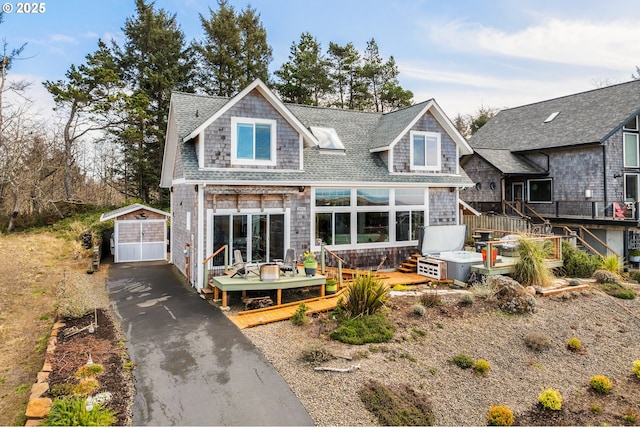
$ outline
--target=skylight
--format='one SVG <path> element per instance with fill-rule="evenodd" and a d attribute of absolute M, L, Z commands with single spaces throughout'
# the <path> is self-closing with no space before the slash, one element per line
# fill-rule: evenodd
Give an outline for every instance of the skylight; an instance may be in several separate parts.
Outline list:
<path fill-rule="evenodd" d="M 544 123 L 548 123 L 552 121 L 558 116 L 560 112 L 554 112 L 545 119 Z"/>
<path fill-rule="evenodd" d="M 317 127 L 311 126 L 310 128 L 312 133 L 318 140 L 320 149 L 327 150 L 345 151 L 345 148 L 340 138 L 334 128 Z"/>

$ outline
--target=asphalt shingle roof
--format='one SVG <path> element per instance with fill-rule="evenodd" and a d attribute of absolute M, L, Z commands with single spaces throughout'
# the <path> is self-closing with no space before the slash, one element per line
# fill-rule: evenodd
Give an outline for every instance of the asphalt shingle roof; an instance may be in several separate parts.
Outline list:
<path fill-rule="evenodd" d="M 314 126 L 334 128 L 345 146 L 345 154 L 327 153 L 313 146 L 303 150 L 304 171 L 257 170 L 249 169 L 199 170 L 194 144 L 181 142 L 184 137 L 188 135 L 228 102 L 228 98 L 202 96 L 175 92 L 172 99 L 177 126 L 184 176 L 187 180 L 220 181 L 250 181 L 315 183 L 322 182 L 420 183 L 437 184 L 469 185 L 473 184 L 460 167 L 460 176 L 442 175 L 390 174 L 386 165 L 377 153 L 371 153 L 369 149 L 387 145 L 400 134 L 424 107 L 424 103 L 386 114 L 288 104 L 284 104 L 294 116 L 307 128 Z M 198 110 L 198 117 L 193 113 Z"/>
<path fill-rule="evenodd" d="M 501 111 L 468 140 L 473 149 L 506 149 L 513 152 L 562 147 L 592 143 L 601 143 L 631 118 L 638 113 L 640 106 L 640 79 L 629 82 L 553 99 Z M 555 112 L 559 113 L 552 121 L 545 123 L 546 119 Z"/>

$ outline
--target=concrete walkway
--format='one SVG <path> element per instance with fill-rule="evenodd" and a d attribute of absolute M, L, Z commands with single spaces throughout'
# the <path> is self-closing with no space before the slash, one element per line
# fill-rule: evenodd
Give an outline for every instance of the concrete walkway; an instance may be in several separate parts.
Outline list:
<path fill-rule="evenodd" d="M 116 264 L 110 265 L 107 290 L 128 341 L 127 348 L 135 365 L 136 393 L 133 409 L 133 425 L 313 425 L 313 421 L 288 385 L 257 348 L 218 310 L 199 297 L 172 265 L 162 262 Z"/>

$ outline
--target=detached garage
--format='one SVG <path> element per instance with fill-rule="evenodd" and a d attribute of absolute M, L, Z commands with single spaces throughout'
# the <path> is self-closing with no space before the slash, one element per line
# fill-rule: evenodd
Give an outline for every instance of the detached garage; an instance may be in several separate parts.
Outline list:
<path fill-rule="evenodd" d="M 167 260 L 167 219 L 170 215 L 169 213 L 140 204 L 129 205 L 101 215 L 100 222 L 115 219 L 112 248 L 115 262 L 127 262 L 144 261 Z"/>

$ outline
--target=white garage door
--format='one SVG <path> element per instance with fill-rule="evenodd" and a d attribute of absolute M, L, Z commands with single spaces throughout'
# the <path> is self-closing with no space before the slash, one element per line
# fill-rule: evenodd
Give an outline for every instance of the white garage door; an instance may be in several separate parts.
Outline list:
<path fill-rule="evenodd" d="M 166 259 L 166 220 L 126 220 L 116 221 L 114 230 L 115 238 L 115 262 L 149 261 Z"/>

